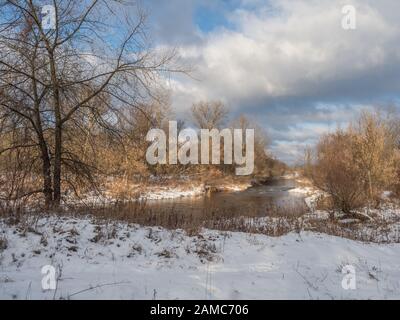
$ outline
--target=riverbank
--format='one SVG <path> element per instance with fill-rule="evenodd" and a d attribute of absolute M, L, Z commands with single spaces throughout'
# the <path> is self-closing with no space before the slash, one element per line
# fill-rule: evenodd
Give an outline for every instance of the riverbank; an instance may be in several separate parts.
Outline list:
<path fill-rule="evenodd" d="M 172 176 L 151 176 L 146 179 L 136 182 L 129 182 L 113 179 L 106 182 L 100 192 L 85 194 L 78 199 L 72 195 L 65 200 L 70 204 L 77 204 L 82 203 L 90 205 L 105 205 L 123 201 L 148 200 L 169 200 L 187 197 L 194 197 L 203 196 L 207 194 L 221 192 L 237 192 L 246 190 L 252 186 L 252 179 L 245 177 L 236 177 L 232 176 L 224 177 L 211 177 L 185 176 L 183 175 L 178 177 Z"/>
<path fill-rule="evenodd" d="M 245 233 L 212 231 L 204 229 L 198 235 L 190 236 L 181 230 L 171 231 L 156 227 L 146 227 L 113 221 L 103 222 L 89 218 L 46 217 L 23 225 L 11 226 L 0 223 L 0 294 L 0 299 L 308 299 L 400 299 L 400 244 L 368 244 L 332 236 L 310 232 L 290 233 L 279 238 Z M 41 270 L 44 265 L 53 265 L 57 271 L 57 290 L 43 291 L 41 284 L 43 277 Z M 356 272 L 356 290 L 346 290 L 342 289 L 343 269 L 347 265 L 352 265 Z"/>

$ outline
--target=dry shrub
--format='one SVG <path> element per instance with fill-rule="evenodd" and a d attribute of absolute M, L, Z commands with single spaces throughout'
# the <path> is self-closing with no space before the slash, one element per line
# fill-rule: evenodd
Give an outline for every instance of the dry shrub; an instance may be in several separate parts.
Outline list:
<path fill-rule="evenodd" d="M 363 183 L 361 173 L 355 165 L 355 156 L 353 151 L 354 135 L 349 132 L 337 131 L 336 133 L 323 136 L 320 141 L 317 147 L 317 162 L 313 170 L 313 179 L 316 186 L 331 196 L 333 207 L 341 210 L 346 213 L 350 213 L 352 210 L 361 206 L 365 203 L 365 195 L 363 192 Z"/>
<path fill-rule="evenodd" d="M 382 192 L 393 185 L 396 180 L 396 172 L 399 156 L 392 136 L 385 122 L 381 120 L 378 114 L 364 112 L 357 123 L 352 125 L 346 130 L 338 130 L 334 133 L 324 135 L 320 140 L 316 149 L 316 161 L 312 169 L 312 178 L 316 186 L 331 196 L 332 208 L 340 210 L 347 214 L 351 214 L 355 209 L 368 205 L 379 205 Z"/>
<path fill-rule="evenodd" d="M 396 179 L 396 174 L 399 157 L 394 138 L 386 122 L 382 119 L 378 113 L 372 113 L 364 112 L 361 116 L 358 122 L 355 130 L 356 132 L 354 144 L 354 149 L 356 166 L 360 170 L 364 185 L 364 193 L 368 194 L 369 199 L 379 204 L 382 192 L 391 186 Z"/>
<path fill-rule="evenodd" d="M 355 219 L 351 222 L 347 222 L 340 219 L 326 219 L 316 218 L 310 219 L 306 218 L 304 223 L 303 230 L 317 232 L 363 242 L 374 243 L 400 243 L 400 234 L 397 227 L 400 219 L 378 219 L 375 217 L 374 221 L 369 222 L 365 222 Z"/>

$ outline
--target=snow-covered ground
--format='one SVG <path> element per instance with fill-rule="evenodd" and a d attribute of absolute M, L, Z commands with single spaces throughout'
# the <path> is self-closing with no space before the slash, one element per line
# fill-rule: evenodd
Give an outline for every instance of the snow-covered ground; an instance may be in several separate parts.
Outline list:
<path fill-rule="evenodd" d="M 277 238 L 259 235 L 204 230 L 200 235 L 188 236 L 184 231 L 170 231 L 159 228 L 142 227 L 115 222 L 101 223 L 90 218 L 83 219 L 50 217 L 28 222 L 25 226 L 10 226 L 0 223 L 0 291 L 1 299 L 307 299 L 400 299 L 400 244 L 379 245 L 362 243 L 311 232 L 293 233 Z M 41 284 L 42 279 L 41 268 L 45 265 L 53 265 L 58 271 L 57 291 L 43 291 Z M 356 290 L 343 290 L 342 285 L 342 268 L 347 265 L 355 266 Z"/>

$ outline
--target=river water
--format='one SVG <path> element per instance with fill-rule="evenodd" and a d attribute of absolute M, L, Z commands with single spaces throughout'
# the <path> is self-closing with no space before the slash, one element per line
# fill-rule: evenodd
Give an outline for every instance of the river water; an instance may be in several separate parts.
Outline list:
<path fill-rule="evenodd" d="M 292 193 L 288 191 L 296 187 L 296 181 L 288 179 L 276 179 L 265 185 L 250 188 L 244 191 L 215 193 L 208 196 L 186 197 L 176 199 L 154 200 L 149 200 L 146 205 L 155 211 L 167 211 L 172 210 L 179 213 L 196 213 L 201 214 L 205 212 L 213 214 L 227 213 L 231 216 L 266 216 L 276 214 L 300 214 L 305 207 L 304 197 L 300 194 Z"/>

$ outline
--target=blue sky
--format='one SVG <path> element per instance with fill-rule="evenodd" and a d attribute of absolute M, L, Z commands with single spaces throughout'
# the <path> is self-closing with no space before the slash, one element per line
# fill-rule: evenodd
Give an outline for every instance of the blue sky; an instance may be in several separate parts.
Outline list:
<path fill-rule="evenodd" d="M 223 100 L 234 114 L 244 113 L 257 120 L 268 132 L 272 141 L 270 149 L 279 158 L 291 164 L 300 160 L 305 147 L 316 142 L 320 134 L 345 125 L 363 108 L 382 108 L 398 104 L 400 87 L 400 2 L 396 0 L 268 0 L 148 0 L 143 3 L 150 14 L 148 23 L 154 43 L 158 45 L 177 48 L 182 61 L 194 66 L 193 75 L 197 80 L 182 76 L 173 77 L 169 84 L 173 103 L 178 117 L 186 115 L 192 103 L 201 100 Z M 357 30 L 344 30 L 341 26 L 343 4 L 351 4 L 357 9 Z"/>
<path fill-rule="evenodd" d="M 207 33 L 213 31 L 217 28 L 221 27 L 230 28 L 232 27 L 226 17 L 223 10 L 218 10 L 214 7 L 205 5 L 199 5 L 194 12 L 194 23 L 202 32 Z"/>

